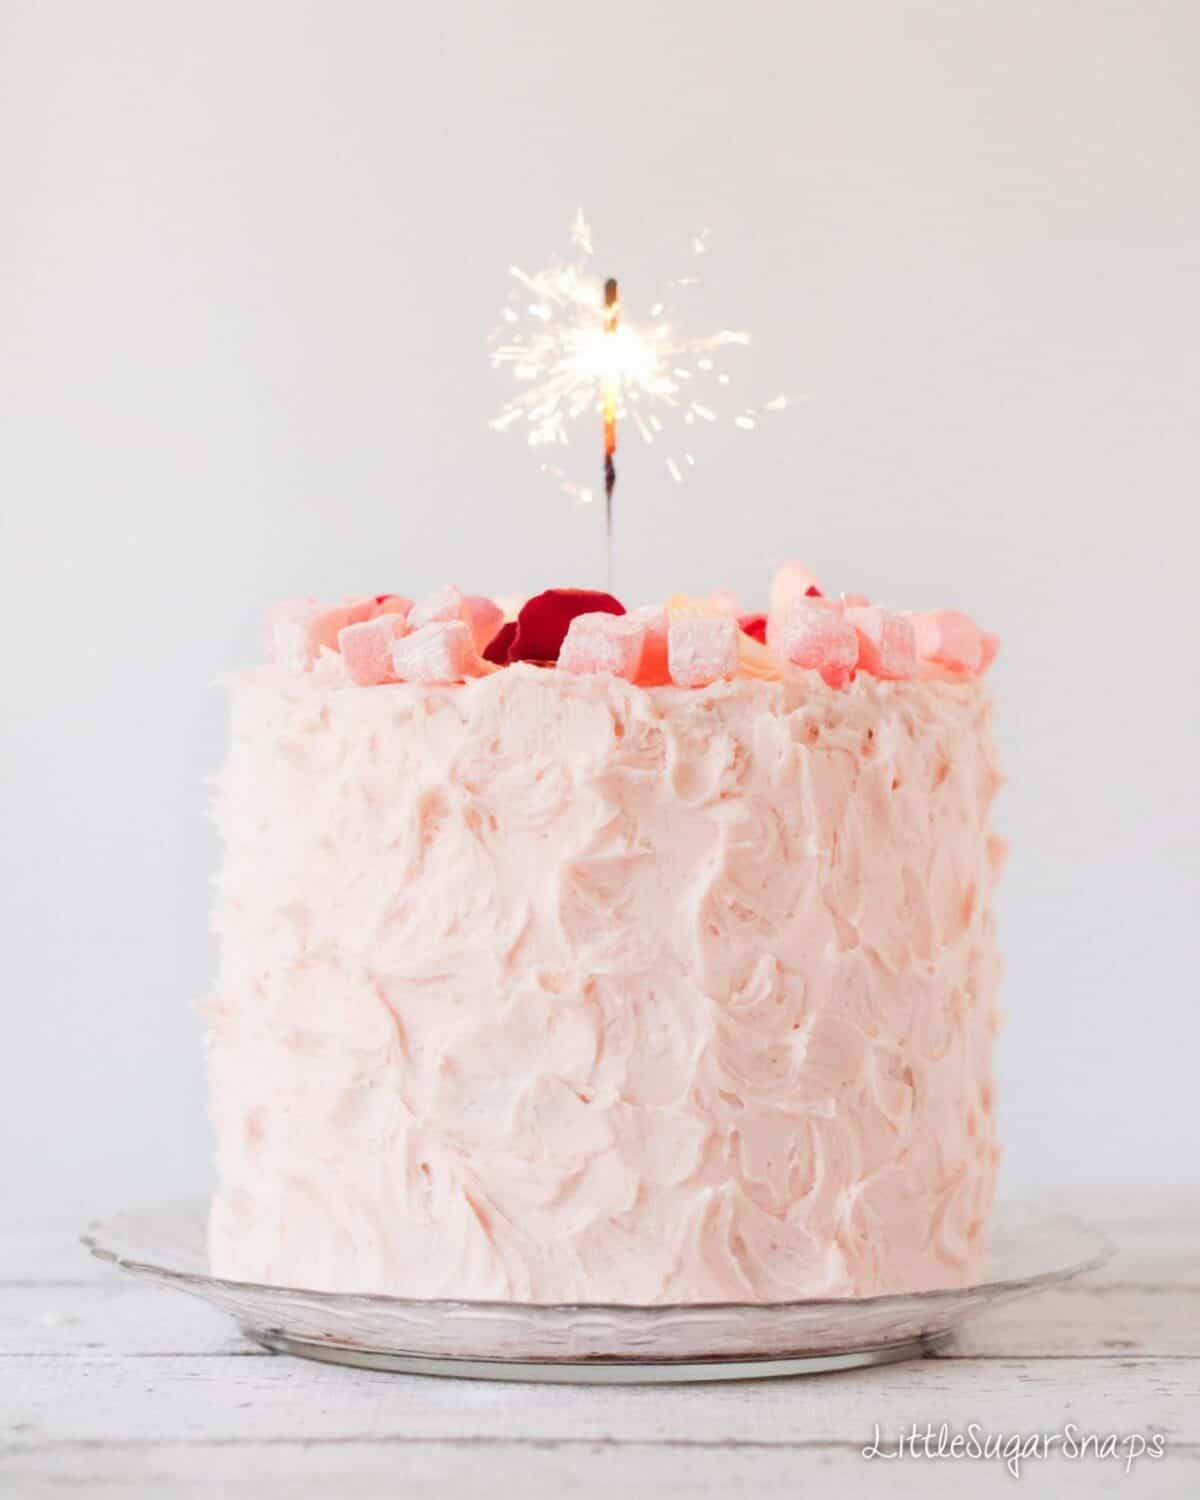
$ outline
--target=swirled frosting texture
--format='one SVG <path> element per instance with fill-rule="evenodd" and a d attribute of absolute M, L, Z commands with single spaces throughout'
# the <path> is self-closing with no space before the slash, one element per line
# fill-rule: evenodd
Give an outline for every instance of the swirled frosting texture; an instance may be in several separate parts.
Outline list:
<path fill-rule="evenodd" d="M 395 685 L 355 691 L 331 661 L 304 677 L 265 667 L 235 680 L 232 746 L 215 809 L 227 849 L 214 919 L 223 952 L 210 1017 L 209 1070 L 221 1175 L 209 1240 L 217 1274 L 320 1289 L 380 1291 L 409 1296 L 650 1303 L 865 1295 L 964 1284 L 979 1275 L 996 1162 L 991 1069 L 998 964 L 990 899 L 1003 848 L 988 830 L 988 809 L 1000 781 L 988 734 L 989 694 L 978 680 L 858 681 L 835 693 L 811 673 L 787 681 L 732 680 L 694 692 L 518 666 L 462 686 Z"/>

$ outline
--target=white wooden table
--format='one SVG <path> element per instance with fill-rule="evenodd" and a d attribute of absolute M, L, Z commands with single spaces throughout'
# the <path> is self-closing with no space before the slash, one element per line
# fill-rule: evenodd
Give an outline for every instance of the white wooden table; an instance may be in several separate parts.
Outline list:
<path fill-rule="evenodd" d="M 453 1496 L 568 1495 L 845 1496 L 1138 1495 L 1200 1497 L 1200 1202 L 1156 1201 L 1122 1205 L 1073 1201 L 1071 1211 L 1108 1232 L 1120 1248 L 1107 1268 L 1065 1289 L 1042 1294 L 982 1316 L 936 1356 L 894 1367 L 786 1380 L 668 1387 L 571 1387 L 501 1384 L 365 1373 L 269 1355 L 241 1339 L 232 1323 L 189 1297 L 144 1285 L 89 1258 L 67 1230 L 0 1229 L 0 1496 L 266 1497 Z M 1056 1432 L 1072 1421 L 1081 1433 L 1166 1435 L 1165 1459 L 1140 1458 L 1128 1476 L 1119 1461 L 1028 1459 L 1018 1487 L 998 1459 L 864 1459 L 877 1422 L 888 1445 L 914 1422 L 965 1433 L 972 1422 L 991 1434 Z"/>

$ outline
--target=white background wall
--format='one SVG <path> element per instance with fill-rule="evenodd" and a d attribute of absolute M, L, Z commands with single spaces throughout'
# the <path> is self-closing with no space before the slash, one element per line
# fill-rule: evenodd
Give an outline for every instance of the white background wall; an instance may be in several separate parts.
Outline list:
<path fill-rule="evenodd" d="M 724 584 L 761 598 L 771 558 L 804 556 L 831 584 L 901 605 L 963 605 L 1006 638 L 995 676 L 1010 784 L 998 816 L 1015 843 L 1000 914 L 1009 962 L 1000 1080 L 1008 1194 L 1071 1185 L 1197 1185 L 1198 640 L 1200 569 L 1200 9 L 1190 0 L 899 3 L 517 2 L 0 0 L 0 608 L 3 612 L 1 1183 L 5 1210 L 80 1213 L 209 1181 L 197 999 L 215 967 L 205 916 L 218 851 L 204 809 L 225 736 L 220 674 L 257 656 L 264 607 L 285 594 L 425 589 L 452 578 L 477 591 L 519 591 L 598 578 L 598 517 L 560 499 L 518 443 L 485 430 L 502 390 L 484 355 L 511 261 L 534 265 L 560 246 L 580 200 L 632 308 L 711 226 L 702 307 L 757 334 L 743 368 L 748 392 L 804 391 L 808 403 L 752 436 L 723 424 L 692 484 L 676 490 L 652 452 L 625 445 L 619 491 L 619 589 L 631 601 Z"/>

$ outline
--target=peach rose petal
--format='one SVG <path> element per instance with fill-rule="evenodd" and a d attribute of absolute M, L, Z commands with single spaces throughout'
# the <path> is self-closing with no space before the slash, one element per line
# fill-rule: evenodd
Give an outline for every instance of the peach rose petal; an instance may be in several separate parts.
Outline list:
<path fill-rule="evenodd" d="M 781 565 L 776 571 L 771 581 L 769 597 L 769 612 L 775 612 L 785 607 L 792 599 L 821 596 L 823 591 L 816 577 L 805 565 L 798 561 L 790 561 Z"/>
<path fill-rule="evenodd" d="M 703 601 L 708 608 L 718 614 L 736 619 L 742 613 L 741 606 L 736 594 L 731 589 L 721 588 L 707 595 Z"/>

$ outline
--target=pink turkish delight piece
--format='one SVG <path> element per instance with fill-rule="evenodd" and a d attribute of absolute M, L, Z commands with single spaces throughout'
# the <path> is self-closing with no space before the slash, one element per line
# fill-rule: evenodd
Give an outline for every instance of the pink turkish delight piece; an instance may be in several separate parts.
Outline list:
<path fill-rule="evenodd" d="M 558 658 L 558 667 L 564 671 L 581 674 L 605 674 L 634 681 L 638 678 L 646 635 L 644 626 L 629 615 L 619 616 L 601 612 L 577 615 L 570 621 Z"/>
<path fill-rule="evenodd" d="M 489 597 L 471 595 L 463 600 L 464 614 L 477 650 L 481 655 L 495 637 L 506 618 L 504 609 Z"/>
<path fill-rule="evenodd" d="M 770 586 L 769 609 L 774 612 L 783 608 L 792 598 L 819 597 L 824 593 L 815 575 L 799 561 L 790 561 L 783 564 L 776 570 Z"/>
<path fill-rule="evenodd" d="M 374 605 L 374 597 L 347 600 L 344 604 L 326 609 L 317 616 L 310 627 L 309 636 L 310 660 L 316 660 L 323 648 L 337 653 L 339 632 L 345 627 L 370 618 Z"/>
<path fill-rule="evenodd" d="M 852 608 L 865 608 L 871 606 L 871 601 L 868 596 L 857 594 L 842 594 L 839 602 L 843 612 Z"/>
<path fill-rule="evenodd" d="M 403 618 L 395 614 L 384 614 L 343 627 L 338 634 L 338 645 L 350 680 L 360 686 L 370 686 L 397 681 L 391 652 L 397 638 L 404 633 L 405 625 Z"/>
<path fill-rule="evenodd" d="M 942 610 L 917 613 L 910 616 L 914 628 L 916 651 L 918 658 L 964 673 L 975 673 L 980 670 L 984 649 L 981 633 L 971 617 L 961 611 Z"/>
<path fill-rule="evenodd" d="M 430 594 L 425 596 L 413 604 L 408 614 L 409 630 L 415 630 L 430 623 L 441 622 L 462 621 L 467 618 L 465 606 L 466 602 L 460 589 L 453 585 L 448 585 Z"/>
<path fill-rule="evenodd" d="M 340 606 L 327 607 L 312 599 L 304 598 L 285 602 L 274 609 L 269 618 L 269 651 L 271 661 L 295 671 L 304 671 L 316 661 L 322 649 L 337 652 L 338 634 L 345 626 L 370 618 L 375 602 L 373 598 L 353 599 Z"/>
<path fill-rule="evenodd" d="M 646 686 L 665 685 L 670 681 L 668 658 L 668 613 L 665 605 L 650 605 L 639 607 L 630 612 L 629 617 L 641 625 L 644 632 L 644 642 L 638 679 L 639 683 Z"/>
<path fill-rule="evenodd" d="M 917 665 L 914 628 L 909 620 L 879 606 L 847 606 L 844 612 L 845 619 L 858 633 L 858 666 L 879 678 L 898 679 L 909 677 L 915 673 Z"/>
<path fill-rule="evenodd" d="M 816 601 L 796 597 L 782 610 L 773 612 L 768 618 L 767 639 L 771 650 L 782 664 L 818 672 L 831 687 L 840 688 L 851 679 L 859 659 L 859 637 L 854 627 L 837 612 L 818 606 Z"/>
<path fill-rule="evenodd" d="M 676 615 L 669 620 L 668 637 L 668 663 L 671 680 L 679 686 L 691 688 L 703 687 L 722 679 L 731 679 L 737 674 L 739 659 L 739 632 L 736 619 L 724 616 Z"/>
<path fill-rule="evenodd" d="M 437 683 L 458 681 L 481 674 L 482 666 L 467 624 L 460 620 L 432 622 L 416 629 L 395 641 L 392 647 L 392 658 L 395 674 L 402 681 L 418 683 Z"/>
<path fill-rule="evenodd" d="M 302 672 L 310 665 L 309 634 L 312 625 L 322 612 L 322 606 L 311 596 L 281 601 L 270 610 L 267 621 L 267 655 L 270 662 L 289 671 Z"/>

